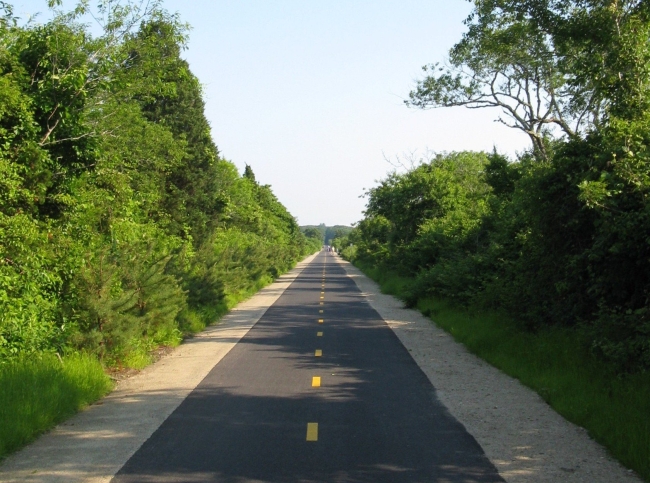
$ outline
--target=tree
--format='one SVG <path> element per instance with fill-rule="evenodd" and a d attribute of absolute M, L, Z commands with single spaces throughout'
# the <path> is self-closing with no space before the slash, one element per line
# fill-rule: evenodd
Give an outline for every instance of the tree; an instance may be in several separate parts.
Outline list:
<path fill-rule="evenodd" d="M 316 240 L 322 241 L 323 237 L 322 233 L 317 228 L 309 227 L 311 228 L 306 228 L 302 233 L 306 236 L 304 237 L 310 238 Z"/>
<path fill-rule="evenodd" d="M 475 0 L 475 10 L 466 21 L 469 30 L 451 50 L 447 68 L 436 63 L 423 67 L 426 76 L 410 94 L 406 105 L 421 108 L 464 106 L 473 109 L 491 107 L 499 108 L 503 114 L 497 120 L 509 127 L 521 130 L 530 137 L 535 154 L 542 159 L 549 159 L 547 140 L 557 132 L 570 138 L 584 135 L 600 124 L 607 101 L 600 91 L 576 69 L 575 53 L 579 50 L 576 44 L 566 41 L 566 27 L 572 20 L 564 17 L 568 5 L 582 2 L 534 0 L 530 2 L 516 2 L 509 0 Z"/>

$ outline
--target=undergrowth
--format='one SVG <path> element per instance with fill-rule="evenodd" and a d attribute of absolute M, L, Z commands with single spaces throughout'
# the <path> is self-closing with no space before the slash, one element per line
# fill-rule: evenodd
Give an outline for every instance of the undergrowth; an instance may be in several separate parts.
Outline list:
<path fill-rule="evenodd" d="M 556 327 L 548 327 L 533 333 L 524 329 L 514 321 L 498 313 L 455 306 L 446 301 L 425 296 L 417 301 L 416 308 L 467 347 L 470 351 L 537 392 L 551 407 L 568 420 L 587 429 L 590 436 L 604 446 L 624 465 L 634 470 L 643 478 L 650 482 L 650 373 L 623 375 L 616 374 L 604 363 L 593 357 L 583 336 L 579 331 Z M 402 298 L 409 293 L 411 279 L 360 264 L 359 268 L 380 284 L 383 292 Z"/>
<path fill-rule="evenodd" d="M 259 291 L 273 282 L 274 278 L 269 275 L 264 275 L 253 282 L 246 288 L 234 293 L 227 294 L 219 303 L 208 306 L 204 306 L 197 309 L 188 308 L 180 315 L 180 327 L 183 332 L 184 336 L 190 336 L 203 330 L 209 325 L 218 321 L 239 303 L 251 297 Z"/>

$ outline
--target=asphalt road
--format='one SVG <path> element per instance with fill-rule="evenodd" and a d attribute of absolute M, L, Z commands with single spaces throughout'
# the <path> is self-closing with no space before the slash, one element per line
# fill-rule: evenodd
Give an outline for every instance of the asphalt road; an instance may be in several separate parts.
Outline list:
<path fill-rule="evenodd" d="M 504 482 L 476 442 L 436 398 L 434 388 L 389 327 L 367 303 L 356 286 L 329 253 L 320 253 L 242 340 L 221 361 L 121 469 L 112 482 L 222 482 L 235 483 L 280 482 Z"/>

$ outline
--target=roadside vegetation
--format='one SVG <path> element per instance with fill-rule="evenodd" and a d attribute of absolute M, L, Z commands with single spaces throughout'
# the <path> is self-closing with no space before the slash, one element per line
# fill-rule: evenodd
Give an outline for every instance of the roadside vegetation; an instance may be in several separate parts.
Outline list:
<path fill-rule="evenodd" d="M 213 322 L 235 304 L 292 267 L 303 256 L 318 249 L 322 241 L 307 238 L 268 185 L 260 184 L 249 166 L 242 175 L 231 162 L 222 158 L 210 135 L 199 82 L 180 55 L 186 44 L 188 27 L 161 7 L 160 1 L 80 2 L 73 11 L 59 11 L 61 1 L 47 1 L 55 14 L 44 24 L 15 18 L 10 2 L 0 2 L 0 385 L 0 457 L 107 392 L 112 384 L 101 368 L 144 367 L 157 347 L 178 345 L 183 338 Z M 92 9 L 93 31 L 86 25 Z"/>
<path fill-rule="evenodd" d="M 308 225 L 300 227 L 305 236 L 312 238 L 321 238 L 324 245 L 330 245 L 333 239 L 344 237 L 352 231 L 352 227 L 343 225 L 327 226 L 324 223 L 319 225 Z"/>
<path fill-rule="evenodd" d="M 0 455 L 4 456 L 32 440 L 36 434 L 44 432 L 107 393 L 112 387 L 112 383 L 105 373 L 101 364 L 96 358 L 86 354 L 74 354 L 62 360 L 49 353 L 34 360 L 22 359 L 4 363 L 0 371 L 0 422 Z"/>
<path fill-rule="evenodd" d="M 650 401 L 650 202 L 650 3 L 639 1 L 532 1 L 497 0 L 477 3 L 467 22 L 468 31 L 450 51 L 448 63 L 428 65 L 406 104 L 416 108 L 440 108 L 449 106 L 490 107 L 501 113 L 500 121 L 529 135 L 531 148 L 512 159 L 498 153 L 460 152 L 440 153 L 391 174 L 367 191 L 366 214 L 351 233 L 332 241 L 343 255 L 382 282 L 385 289 L 399 295 L 408 306 L 419 308 L 482 357 L 534 388 L 563 415 L 584 426 L 623 462 L 650 480 Z"/>

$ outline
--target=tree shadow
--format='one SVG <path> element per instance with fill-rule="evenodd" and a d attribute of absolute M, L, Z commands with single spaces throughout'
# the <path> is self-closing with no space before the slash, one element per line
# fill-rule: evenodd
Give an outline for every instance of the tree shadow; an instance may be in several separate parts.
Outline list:
<path fill-rule="evenodd" d="M 353 282 L 338 265 L 326 264 L 326 305 L 319 304 L 322 264 L 312 263 L 255 325 L 143 445 L 112 480 L 116 483 L 139 482 L 386 482 L 504 482 L 474 439 L 437 399 L 434 388 L 389 327 L 365 301 Z M 318 422 L 318 441 L 305 441 L 308 422 Z M 313 376 L 320 377 L 321 387 L 312 387 Z M 315 357 L 315 349 L 322 350 L 322 356 Z"/>

